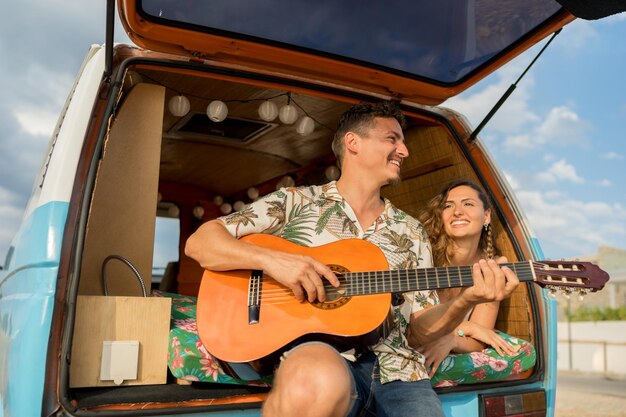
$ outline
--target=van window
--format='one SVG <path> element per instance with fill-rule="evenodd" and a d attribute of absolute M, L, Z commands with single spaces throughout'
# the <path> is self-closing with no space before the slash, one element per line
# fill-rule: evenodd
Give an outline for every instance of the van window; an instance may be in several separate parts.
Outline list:
<path fill-rule="evenodd" d="M 165 274 L 168 267 L 172 268 L 174 263 L 179 262 L 179 249 L 180 221 L 178 217 L 164 217 L 156 216 L 155 234 L 153 255 L 152 278 L 152 288 L 158 288 Z"/>
<path fill-rule="evenodd" d="M 368 2 L 366 8 L 361 0 L 337 1 L 330 0 L 312 1 L 275 0 L 271 2 L 241 2 L 229 0 L 197 1 L 144 0 L 139 3 L 141 18 L 161 24 L 188 28 L 193 30 L 236 38 L 277 44 L 282 47 L 305 50 L 336 58 L 359 62 L 398 71 L 404 75 L 422 77 L 441 83 L 455 83 L 524 37 L 561 9 L 560 3 L 552 0 L 528 0 L 507 2 L 506 8 L 494 8 L 492 2 L 476 0 L 407 1 L 403 0 Z M 517 16 L 512 22 L 510 16 Z"/>

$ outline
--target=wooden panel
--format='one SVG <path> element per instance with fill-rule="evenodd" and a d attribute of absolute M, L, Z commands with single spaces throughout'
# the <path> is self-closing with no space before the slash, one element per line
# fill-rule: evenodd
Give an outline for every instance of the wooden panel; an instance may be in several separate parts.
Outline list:
<path fill-rule="evenodd" d="M 532 317 L 530 309 L 530 302 L 528 296 L 528 291 L 527 284 L 521 284 L 510 298 L 501 302 L 500 308 L 496 324 L 496 328 L 508 334 L 530 342 L 534 344 L 533 330 L 532 325 Z"/>
<path fill-rule="evenodd" d="M 149 290 L 151 282 L 153 249 L 155 228 L 155 212 L 157 196 L 164 93 L 164 87 L 148 84 L 138 84 L 127 97 L 108 134 L 94 189 L 87 227 L 81 270 L 79 293 L 85 295 L 103 295 L 101 269 L 104 259 L 110 255 L 119 255 L 129 260 L 140 272 Z M 141 295 L 141 290 L 136 278 L 129 267 L 118 261 L 113 261 L 106 265 L 109 293 L 115 295 Z"/>
<path fill-rule="evenodd" d="M 165 384 L 167 377 L 167 360 L 171 299 L 159 297 L 123 297 L 79 296 L 77 302 L 70 372 L 70 387 L 116 386 L 113 381 L 99 381 L 103 341 L 140 341 L 137 380 L 125 381 L 120 385 Z"/>

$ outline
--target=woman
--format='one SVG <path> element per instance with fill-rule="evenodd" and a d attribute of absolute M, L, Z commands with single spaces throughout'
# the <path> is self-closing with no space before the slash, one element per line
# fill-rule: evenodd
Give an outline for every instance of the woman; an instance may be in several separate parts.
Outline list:
<path fill-rule="evenodd" d="M 499 301 L 476 306 L 454 332 L 418 349 L 426 358 L 426 368 L 430 370 L 431 383 L 435 386 L 453 386 L 458 384 L 499 380 L 521 372 L 533 366 L 535 362 L 535 350 L 529 343 L 505 334 L 494 329 L 499 307 Z M 470 265 L 480 260 L 493 258 L 500 262 L 506 262 L 505 258 L 496 256 L 498 251 L 493 242 L 493 228 L 491 224 L 491 209 L 488 198 L 482 188 L 470 181 L 458 180 L 448 184 L 442 192 L 429 201 L 427 208 L 420 216 L 431 241 L 434 266 L 451 266 Z M 439 298 L 444 301 L 456 295 L 461 288 L 438 290 Z"/>

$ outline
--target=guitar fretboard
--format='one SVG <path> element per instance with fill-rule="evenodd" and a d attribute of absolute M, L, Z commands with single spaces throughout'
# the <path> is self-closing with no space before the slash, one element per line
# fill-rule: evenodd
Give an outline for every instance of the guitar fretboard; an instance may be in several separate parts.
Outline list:
<path fill-rule="evenodd" d="M 429 290 L 473 286 L 472 266 L 451 266 L 449 267 L 438 267 L 366 272 L 353 272 L 337 275 L 345 280 L 345 296 L 351 296 L 386 293 Z M 521 282 L 535 281 L 534 269 L 531 261 L 507 263 L 500 266 L 507 266 L 515 272 Z"/>

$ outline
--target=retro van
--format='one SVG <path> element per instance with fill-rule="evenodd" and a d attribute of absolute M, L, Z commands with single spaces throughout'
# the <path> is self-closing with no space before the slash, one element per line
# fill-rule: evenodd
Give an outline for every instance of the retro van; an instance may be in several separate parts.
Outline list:
<path fill-rule="evenodd" d="M 543 256 L 504 177 L 462 115 L 437 105 L 466 89 L 576 18 L 556 0 L 335 2 L 277 1 L 273 2 L 117 0 L 117 11 L 134 45 L 112 45 L 115 2 L 108 1 L 107 44 L 92 47 L 85 58 L 50 141 L 21 224 L 0 270 L 0 416 L 102 415 L 111 416 L 160 415 L 258 416 L 272 381 L 212 355 L 196 332 L 196 313 L 204 270 L 184 254 L 185 240 L 201 223 L 232 211 L 281 186 L 326 183 L 340 175 L 330 145 L 340 114 L 354 103 L 396 99 L 409 122 L 405 134 L 410 156 L 402 166 L 402 184 L 383 188 L 384 196 L 412 215 L 450 179 L 469 178 L 483 185 L 494 203 L 494 225 L 500 250 L 513 262 L 540 261 Z M 552 416 L 555 402 L 556 338 L 555 304 L 544 287 L 554 278 L 567 289 L 572 278 L 581 291 L 594 288 L 594 280 L 580 272 L 545 274 L 540 263 L 533 280 L 521 284 L 512 297 L 502 303 L 496 328 L 531 342 L 537 351 L 537 363 L 529 370 L 502 381 L 437 389 L 447 416 Z"/>

